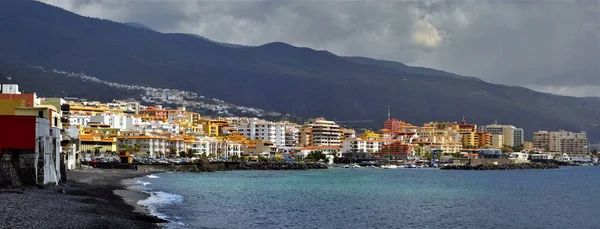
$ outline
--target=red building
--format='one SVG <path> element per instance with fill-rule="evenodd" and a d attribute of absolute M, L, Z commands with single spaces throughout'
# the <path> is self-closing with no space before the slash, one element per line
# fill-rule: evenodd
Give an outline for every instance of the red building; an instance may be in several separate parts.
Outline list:
<path fill-rule="evenodd" d="M 147 108 L 147 109 L 139 111 L 140 114 L 146 114 L 152 117 L 158 118 L 160 119 L 164 119 L 168 118 L 168 111 L 164 109 L 158 109 L 152 106 L 151 106 Z"/>
<path fill-rule="evenodd" d="M 4 115 L 0 115 L 0 125 L 4 131 L 0 137 L 0 155 L 6 149 L 28 149 L 35 150 L 36 146 L 36 116 L 24 116 Z"/>
<path fill-rule="evenodd" d="M 384 121 L 384 129 L 390 130 L 393 134 L 394 133 L 401 131 L 401 127 L 406 124 L 404 122 L 396 119 L 388 119 Z"/>
<path fill-rule="evenodd" d="M 403 144 L 402 141 L 396 141 L 391 144 L 387 145 L 383 145 L 382 148 L 381 152 L 378 154 L 388 155 L 386 154 L 395 155 L 400 155 L 404 154 L 405 155 L 409 154 L 412 149 L 412 145 L 408 144 Z"/>
<path fill-rule="evenodd" d="M 464 120 L 459 124 L 459 128 L 462 130 L 474 132 L 477 130 L 477 125 L 475 124 L 467 124 L 465 120 Z"/>
<path fill-rule="evenodd" d="M 35 107 L 35 101 L 36 95 L 34 94 L 1 94 L 0 92 L 0 100 L 21 100 L 25 101 L 25 107 Z"/>

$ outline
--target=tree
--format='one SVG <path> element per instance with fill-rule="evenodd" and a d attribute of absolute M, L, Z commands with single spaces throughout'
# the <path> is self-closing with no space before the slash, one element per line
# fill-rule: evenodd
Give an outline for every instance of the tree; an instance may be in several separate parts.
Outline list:
<path fill-rule="evenodd" d="M 169 148 L 169 157 L 175 157 L 177 156 L 177 152 L 175 148 L 174 147 L 170 147 L 172 148 Z"/>
<path fill-rule="evenodd" d="M 327 156 L 321 151 L 312 151 L 306 156 L 305 160 L 312 161 L 318 161 L 323 160 L 323 161 L 327 160 Z"/>
<path fill-rule="evenodd" d="M 270 158 L 264 157 L 263 156 L 259 154 L 258 157 L 258 161 L 268 161 L 269 159 Z"/>
<path fill-rule="evenodd" d="M 188 155 L 186 151 L 180 151 L 179 154 L 180 157 L 186 157 Z"/>
<path fill-rule="evenodd" d="M 519 145 L 517 146 L 513 146 L 512 148 L 513 152 L 521 152 L 524 148 L 524 146 L 523 145 Z"/>
<path fill-rule="evenodd" d="M 239 161 L 240 159 L 241 158 L 237 155 L 232 155 L 230 158 L 231 161 Z"/>
<path fill-rule="evenodd" d="M 217 151 L 217 157 L 222 157 L 222 152 L 224 151 L 220 148 L 218 148 Z"/>
<path fill-rule="evenodd" d="M 504 152 L 509 153 L 513 152 L 513 151 L 512 147 L 511 147 L 507 145 L 503 145 L 501 149 L 503 153 Z"/>
<path fill-rule="evenodd" d="M 140 151 L 140 147 L 141 148 L 139 144 L 135 143 L 137 144 L 134 144 L 132 148 L 129 150 L 131 150 L 136 154 Z"/>

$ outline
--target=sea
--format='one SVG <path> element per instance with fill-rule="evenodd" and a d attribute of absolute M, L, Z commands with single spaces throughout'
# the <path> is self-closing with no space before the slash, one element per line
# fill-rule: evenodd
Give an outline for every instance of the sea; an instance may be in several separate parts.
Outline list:
<path fill-rule="evenodd" d="M 282 171 L 229 171 L 209 173 L 159 173 L 136 179 L 151 196 L 138 204 L 149 207 L 154 215 L 169 220 L 166 228 L 371 228 L 589 228 L 600 228 L 600 167 L 562 167 L 556 170 L 468 171 L 452 171 L 432 169 L 331 168 L 326 170 Z"/>

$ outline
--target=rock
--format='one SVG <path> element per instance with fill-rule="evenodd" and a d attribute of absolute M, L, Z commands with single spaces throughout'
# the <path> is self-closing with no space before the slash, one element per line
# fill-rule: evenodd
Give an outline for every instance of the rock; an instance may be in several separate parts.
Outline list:
<path fill-rule="evenodd" d="M 296 170 L 319 169 L 327 169 L 327 165 L 323 164 L 315 163 L 301 163 L 279 162 L 243 162 L 238 165 L 237 169 L 240 170 Z"/>
<path fill-rule="evenodd" d="M 521 163 L 517 164 L 512 164 L 490 165 L 450 165 L 439 168 L 442 170 L 514 170 L 537 169 L 558 169 L 559 167 L 558 165 L 549 163 Z"/>

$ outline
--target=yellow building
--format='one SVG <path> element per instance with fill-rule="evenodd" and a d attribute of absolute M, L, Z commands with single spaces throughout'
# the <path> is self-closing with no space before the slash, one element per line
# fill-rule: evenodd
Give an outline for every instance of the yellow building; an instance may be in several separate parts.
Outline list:
<path fill-rule="evenodd" d="M 223 139 L 227 141 L 234 141 L 240 143 L 245 144 L 249 142 L 249 139 L 246 137 L 242 135 L 238 132 L 235 132 L 228 136 L 224 136 Z"/>
<path fill-rule="evenodd" d="M 69 101 L 67 102 L 70 106 L 70 112 L 73 114 L 84 114 L 92 116 L 98 115 L 104 113 L 124 114 L 124 111 L 119 109 L 111 109 L 101 104 L 97 105 L 96 107 L 86 106 L 82 104 Z"/>
<path fill-rule="evenodd" d="M 370 130 L 366 130 L 366 131 L 362 133 L 361 138 L 367 140 L 379 140 L 381 139 L 381 135 L 374 132 Z"/>
<path fill-rule="evenodd" d="M 117 137 L 119 136 L 120 130 L 119 128 L 108 128 L 108 125 L 102 124 L 92 124 L 92 125 L 80 128 L 79 137 L 81 141 L 81 152 L 103 153 L 106 152 L 118 152 L 117 141 Z"/>
<path fill-rule="evenodd" d="M 474 124 L 467 124 L 464 120 L 458 125 L 459 129 L 459 132 L 461 136 L 461 141 L 463 149 L 464 148 L 476 147 L 478 146 L 477 137 L 477 126 Z"/>
<path fill-rule="evenodd" d="M 503 146 L 503 135 L 499 134 L 492 134 L 491 137 L 491 147 L 494 148 L 502 148 Z"/>
<path fill-rule="evenodd" d="M 200 124 L 205 135 L 207 136 L 214 137 L 219 136 L 219 126 L 218 124 L 213 122 L 210 120 L 200 120 Z"/>
<path fill-rule="evenodd" d="M 15 109 L 18 107 L 25 107 L 25 101 L 23 100 L 6 100 L 0 99 L 0 115 L 15 115 Z"/>

